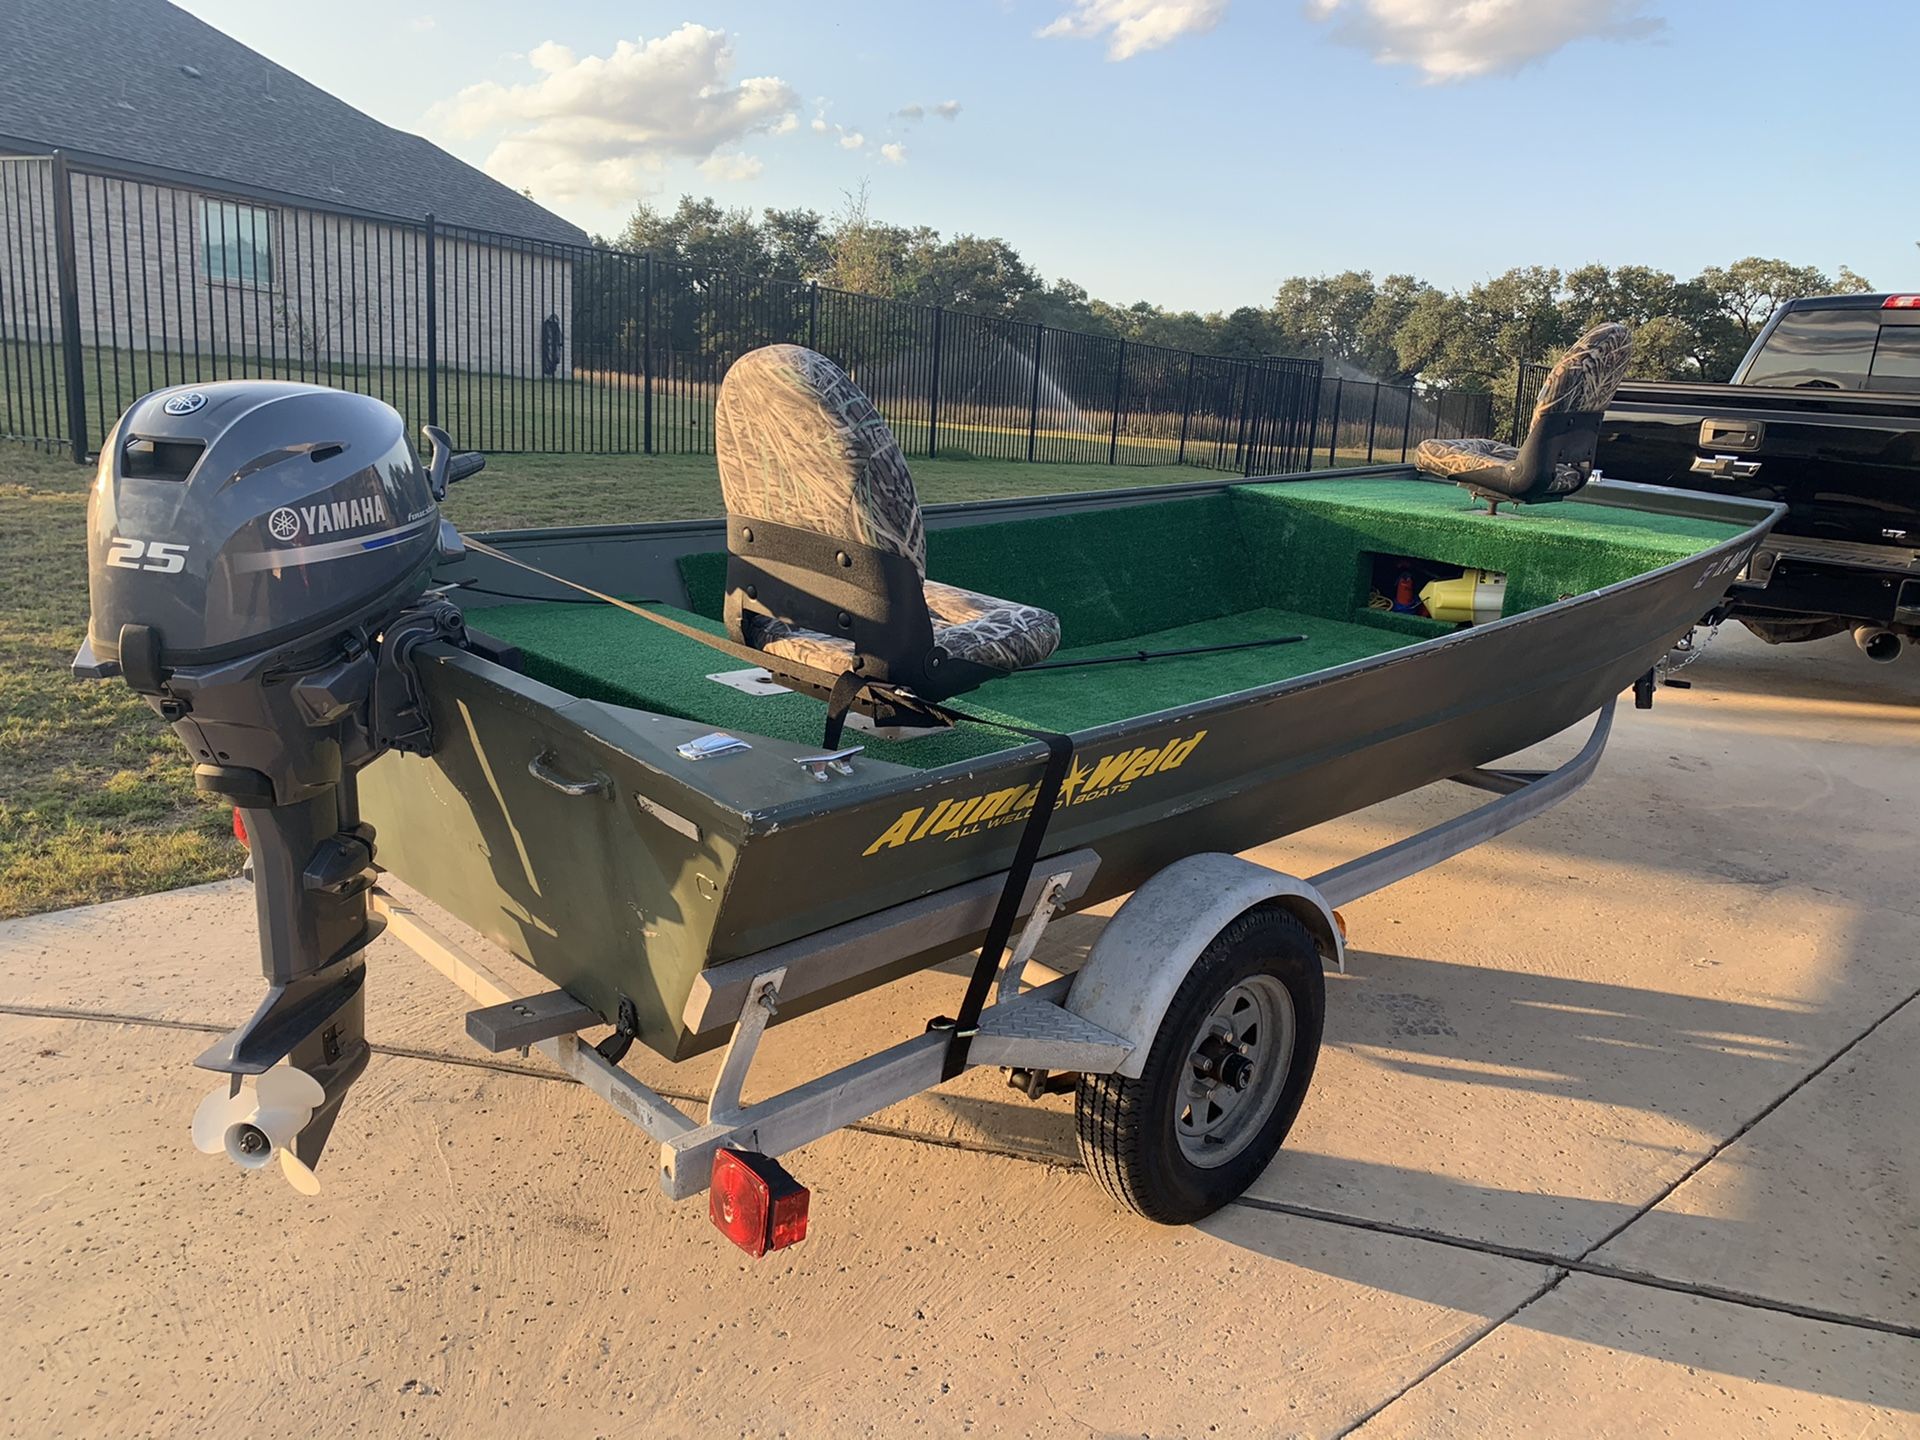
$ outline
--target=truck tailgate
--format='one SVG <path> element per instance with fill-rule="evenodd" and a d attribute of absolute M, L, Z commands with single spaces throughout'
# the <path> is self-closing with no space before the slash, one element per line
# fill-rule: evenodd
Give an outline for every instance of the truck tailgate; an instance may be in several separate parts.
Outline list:
<path fill-rule="evenodd" d="M 1607 477 L 1780 502 L 1791 508 L 1777 533 L 1848 545 L 1909 549 L 1920 545 L 1920 396 L 1725 385 L 1637 382 L 1621 386 L 1603 422 L 1597 463 Z"/>

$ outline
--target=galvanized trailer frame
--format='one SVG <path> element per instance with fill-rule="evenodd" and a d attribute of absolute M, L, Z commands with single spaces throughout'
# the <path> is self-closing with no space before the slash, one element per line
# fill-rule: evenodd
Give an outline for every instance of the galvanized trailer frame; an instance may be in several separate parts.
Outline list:
<path fill-rule="evenodd" d="M 1591 778 L 1609 738 L 1615 701 L 1608 700 L 1578 752 L 1552 770 L 1471 769 L 1450 778 L 1496 797 L 1463 814 L 1303 880 L 1218 851 L 1196 853 L 1163 868 L 1133 892 L 1103 932 L 1081 970 L 1022 989 L 1024 974 L 1049 921 L 1085 887 L 1099 858 L 1087 850 L 1041 862 L 1023 908 L 1026 923 L 1006 960 L 969 1052 L 969 1065 L 1081 1074 L 1138 1074 L 1170 1001 L 1192 962 L 1223 927 L 1254 906 L 1277 903 L 1294 911 L 1314 934 L 1324 960 L 1344 969 L 1344 938 L 1335 909 L 1497 837 L 1570 796 Z M 715 1156 L 724 1148 L 778 1157 L 939 1084 L 950 1037 L 931 1030 L 752 1104 L 742 1103 L 743 1085 L 791 972 L 824 967 L 835 978 L 884 967 L 925 948 L 929 925 L 966 935 L 972 894 L 905 906 L 722 966 L 729 972 L 688 999 L 688 1008 L 734 1028 L 702 1119 L 697 1119 L 607 1059 L 578 1032 L 603 1022 L 561 992 L 522 997 L 495 975 L 492 961 L 447 936 L 419 907 L 412 892 L 387 877 L 374 895 L 389 934 L 406 944 L 481 1006 L 468 1015 L 468 1032 L 492 1050 L 533 1047 L 660 1144 L 660 1186 L 671 1199 L 685 1199 L 707 1189 Z"/>

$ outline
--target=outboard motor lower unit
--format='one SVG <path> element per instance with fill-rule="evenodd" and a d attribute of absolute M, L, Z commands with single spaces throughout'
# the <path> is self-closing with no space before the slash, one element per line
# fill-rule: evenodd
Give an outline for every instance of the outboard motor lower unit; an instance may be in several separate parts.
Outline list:
<path fill-rule="evenodd" d="M 231 1077 L 195 1114 L 194 1143 L 252 1169 L 276 1158 L 298 1189 L 318 1189 L 312 1174 L 347 1088 L 366 1065 L 363 950 L 380 932 L 366 899 L 373 882 L 374 833 L 358 816 L 356 772 L 389 748 L 428 754 L 431 728 L 409 655 L 422 642 L 464 639 L 459 609 L 428 587 L 433 564 L 459 554 L 459 539 L 438 514 L 447 483 L 481 467 L 479 455 L 453 455 L 445 433 L 430 427 L 431 465 L 423 469 L 393 408 L 369 397 L 289 382 L 239 381 L 160 391 L 135 402 L 104 442 L 89 511 L 90 630 L 72 668 L 83 678 L 120 677 L 170 723 L 194 759 L 197 787 L 236 805 L 251 852 L 261 952 L 269 993 L 254 1016 L 195 1062 Z"/>

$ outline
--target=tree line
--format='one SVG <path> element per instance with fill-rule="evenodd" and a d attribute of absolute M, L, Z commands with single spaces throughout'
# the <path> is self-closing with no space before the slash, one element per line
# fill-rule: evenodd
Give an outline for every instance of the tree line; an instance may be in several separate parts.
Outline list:
<path fill-rule="evenodd" d="M 763 281 L 814 282 L 844 290 L 1233 358 L 1279 355 L 1322 358 L 1332 374 L 1505 392 L 1519 363 L 1549 360 L 1592 324 L 1618 319 L 1634 331 L 1634 376 L 1725 381 L 1775 306 L 1801 295 L 1869 291 L 1869 282 L 1843 265 L 1835 274 L 1777 259 L 1746 257 L 1686 279 L 1648 265 L 1520 266 L 1463 289 L 1447 290 L 1405 273 L 1376 278 L 1367 271 L 1284 279 L 1269 303 L 1213 312 L 1175 311 L 1143 300 L 1123 307 L 1098 299 L 1066 277 L 1047 280 L 1005 239 L 966 234 L 947 237 L 926 226 L 899 226 L 873 219 L 862 188 L 833 216 L 810 209 L 726 209 L 709 199 L 684 195 L 672 211 L 640 205 L 619 234 L 598 242 Z"/>

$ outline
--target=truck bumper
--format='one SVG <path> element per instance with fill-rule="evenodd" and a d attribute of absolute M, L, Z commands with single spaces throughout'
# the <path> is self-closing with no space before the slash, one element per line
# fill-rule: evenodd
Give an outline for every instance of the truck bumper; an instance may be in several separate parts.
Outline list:
<path fill-rule="evenodd" d="M 1888 546 L 1884 557 L 1858 553 L 1871 547 L 1827 547 L 1789 537 L 1775 537 L 1756 552 L 1741 583 L 1731 594 L 1733 614 L 1776 619 L 1832 618 L 1899 629 L 1920 629 L 1920 553 Z"/>

